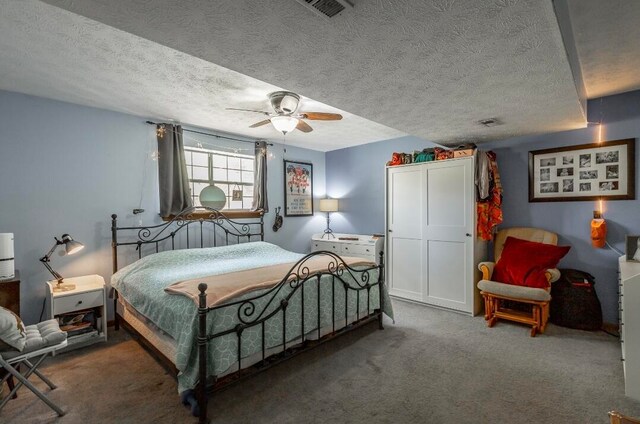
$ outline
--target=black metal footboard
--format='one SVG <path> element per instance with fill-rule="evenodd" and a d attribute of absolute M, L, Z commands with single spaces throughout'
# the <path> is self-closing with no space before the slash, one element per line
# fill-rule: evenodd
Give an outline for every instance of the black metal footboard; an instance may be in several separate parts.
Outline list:
<path fill-rule="evenodd" d="M 214 387 L 228 384 L 265 369 L 274 364 L 341 334 L 377 320 L 380 329 L 383 329 L 384 281 L 384 260 L 382 251 L 380 255 L 380 264 L 359 269 L 350 266 L 339 256 L 329 251 L 319 251 L 307 255 L 298 261 L 275 286 L 254 296 L 207 308 L 206 297 L 207 284 L 201 283 L 198 287 L 200 292 L 198 309 L 199 321 L 198 337 L 199 381 L 196 392 L 199 409 L 199 423 L 206 423 L 208 396 L 207 378 L 208 344 L 217 339 L 234 333 L 237 338 L 237 355 L 238 371 L 226 377 L 224 381 L 219 381 L 213 376 Z M 261 361 L 245 370 L 242 365 L 242 333 L 254 327 L 261 327 Z M 207 314 L 224 308 L 236 308 L 237 326 L 210 334 L 207 324 Z M 298 301 L 300 306 L 301 332 L 298 338 L 288 346 L 287 329 L 287 310 L 297 293 L 301 293 Z M 281 351 L 267 356 L 266 324 L 279 315 L 282 319 L 282 330 Z M 331 330 L 322 335 L 321 298 L 323 284 L 331 284 Z M 305 330 L 305 313 L 316 308 L 316 337 L 313 341 L 307 338 L 308 334 Z M 321 256 L 328 259 L 326 269 L 311 271 L 308 263 L 310 259 Z M 340 294 L 336 292 L 336 287 L 342 287 L 344 292 L 344 311 L 337 311 L 336 299 Z M 316 290 L 316 302 L 312 305 L 305 305 L 305 287 L 309 290 Z M 371 290 L 377 290 L 379 301 L 377 309 L 371 309 Z M 356 295 L 356 313 L 349 312 L 349 294 Z M 344 313 L 344 326 L 336 325 L 336 317 Z M 366 292 L 366 308 L 360 301 L 362 292 Z M 372 276 L 374 270 L 378 271 L 377 278 Z"/>

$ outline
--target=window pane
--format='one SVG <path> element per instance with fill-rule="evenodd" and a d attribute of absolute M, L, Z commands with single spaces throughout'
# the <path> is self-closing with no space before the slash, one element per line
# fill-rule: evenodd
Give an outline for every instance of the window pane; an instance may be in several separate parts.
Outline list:
<path fill-rule="evenodd" d="M 242 182 L 251 183 L 255 182 L 254 181 L 254 176 L 253 172 L 242 171 Z"/>
<path fill-rule="evenodd" d="M 252 197 L 253 195 L 253 186 L 243 186 L 243 195 L 246 196 Z"/>
<path fill-rule="evenodd" d="M 241 172 L 242 171 L 229 169 L 228 174 L 228 181 L 239 182 L 241 182 Z"/>
<path fill-rule="evenodd" d="M 205 183 L 194 183 L 193 186 L 193 195 L 195 196 L 199 196 L 201 191 L 206 187 L 209 185 Z"/>
<path fill-rule="evenodd" d="M 234 201 L 229 198 L 228 201 L 229 206 L 227 207 L 230 209 L 242 209 L 242 201 Z"/>
<path fill-rule="evenodd" d="M 193 165 L 208 167 L 208 154 L 206 153 L 196 152 L 192 152 L 192 159 Z"/>
<path fill-rule="evenodd" d="M 252 201 L 253 201 L 252 197 L 244 197 L 243 200 L 243 209 L 250 209 L 252 205 Z"/>
<path fill-rule="evenodd" d="M 209 179 L 208 168 L 204 167 L 200 167 L 194 166 L 193 169 L 192 179 L 199 180 L 203 180 L 208 181 Z"/>
<path fill-rule="evenodd" d="M 228 196 L 230 195 L 229 190 L 229 185 L 227 184 L 216 184 L 216 186 L 222 189 L 226 196 Z"/>
<path fill-rule="evenodd" d="M 253 171 L 254 167 L 254 160 L 252 159 L 243 159 L 245 158 L 241 159 L 241 169 L 247 171 Z"/>
<path fill-rule="evenodd" d="M 218 168 L 214 168 L 213 171 L 213 179 L 216 181 L 227 181 L 227 171 L 226 169 Z"/>
<path fill-rule="evenodd" d="M 192 174 L 192 168 L 191 166 L 187 166 L 188 179 L 190 180 L 193 179 Z"/>
<path fill-rule="evenodd" d="M 240 159 L 241 158 L 229 156 L 231 157 L 228 157 L 228 168 L 231 169 L 240 169 L 241 165 L 240 163 Z"/>
<path fill-rule="evenodd" d="M 194 197 L 193 198 L 193 205 L 196 206 L 201 206 L 201 204 L 198 197 L 196 196 Z"/>
<path fill-rule="evenodd" d="M 191 155 L 191 151 L 187 151 L 185 150 L 184 152 L 185 156 L 185 160 L 188 166 L 189 165 L 192 163 Z"/>
<path fill-rule="evenodd" d="M 212 157 L 213 165 L 214 167 L 225 168 L 227 167 L 227 163 L 226 156 L 214 154 Z"/>

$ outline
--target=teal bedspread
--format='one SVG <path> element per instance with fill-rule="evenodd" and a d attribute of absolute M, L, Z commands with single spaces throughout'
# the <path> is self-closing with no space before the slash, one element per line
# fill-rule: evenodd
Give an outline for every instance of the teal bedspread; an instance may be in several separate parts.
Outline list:
<path fill-rule="evenodd" d="M 198 381 L 197 334 L 197 308 L 193 300 L 184 296 L 168 293 L 163 290 L 174 282 L 296 261 L 304 256 L 265 242 L 253 242 L 221 247 L 169 251 L 149 255 L 123 268 L 112 276 L 111 284 L 127 302 L 177 342 L 176 366 L 179 371 L 178 380 L 179 392 L 194 388 Z M 219 375 L 236 365 L 238 338 L 235 333 L 211 340 L 208 347 L 208 375 Z M 320 282 L 320 321 L 322 327 L 331 326 L 332 294 L 335 301 L 335 322 L 344 321 L 345 313 L 345 291 L 341 282 L 335 281 L 332 289 L 332 276 L 323 276 Z M 304 333 L 309 333 L 318 328 L 318 293 L 317 280 L 313 279 L 304 284 L 304 298 L 305 306 Z M 286 311 L 286 340 L 291 342 L 302 335 L 302 291 L 298 290 L 292 297 Z M 208 333 L 212 334 L 235 327 L 239 323 L 237 306 L 230 306 L 212 311 L 207 316 Z M 266 348 L 282 346 L 283 313 L 278 313 L 265 323 Z M 261 351 L 261 325 L 246 329 L 242 334 L 242 357 L 246 358 Z M 359 300 L 354 291 L 349 291 L 347 298 L 347 314 L 351 322 L 359 309 L 361 319 L 367 312 L 367 290 L 359 292 Z M 370 291 L 369 306 L 370 312 L 379 307 L 379 290 L 375 287 Z M 384 288 L 384 312 L 392 318 L 391 304 Z M 291 291 L 287 284 L 269 308 L 273 307 Z M 256 309 L 261 311 L 271 295 L 256 302 Z M 349 274 L 345 273 L 345 280 L 353 287 L 358 287 Z M 265 290 L 245 294 L 240 299 L 252 298 Z M 369 271 L 371 282 L 377 281 L 378 271 Z M 352 276 L 359 279 L 362 273 L 357 273 Z"/>

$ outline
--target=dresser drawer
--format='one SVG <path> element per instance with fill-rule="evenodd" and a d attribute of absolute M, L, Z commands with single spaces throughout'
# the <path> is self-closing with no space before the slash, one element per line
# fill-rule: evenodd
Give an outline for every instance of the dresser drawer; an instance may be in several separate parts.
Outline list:
<path fill-rule="evenodd" d="M 375 249 L 373 246 L 359 245 L 343 245 L 341 254 L 348 256 L 362 257 L 367 259 L 372 258 L 375 263 Z"/>
<path fill-rule="evenodd" d="M 314 240 L 312 243 L 312 251 L 316 251 L 323 250 L 332 252 L 340 254 L 341 250 L 340 249 L 340 244 L 335 242 L 329 241 L 320 241 Z"/>
<path fill-rule="evenodd" d="M 103 305 L 103 300 L 104 290 L 96 290 L 94 291 L 87 292 L 66 296 L 56 297 L 54 303 L 53 314 L 56 315 L 63 313 L 90 308 Z"/>

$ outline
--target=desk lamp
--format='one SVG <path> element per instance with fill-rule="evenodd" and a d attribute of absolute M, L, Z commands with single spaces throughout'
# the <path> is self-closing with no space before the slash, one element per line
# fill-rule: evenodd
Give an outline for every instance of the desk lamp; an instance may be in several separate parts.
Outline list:
<path fill-rule="evenodd" d="M 46 255 L 39 259 L 47 269 L 54 277 L 57 281 L 57 285 L 52 290 L 57 292 L 75 290 L 75 284 L 63 284 L 63 277 L 57 272 L 53 270 L 49 264 L 52 255 L 58 246 L 63 245 L 65 246 L 66 255 L 71 255 L 76 253 L 84 248 L 83 244 L 74 240 L 69 234 L 63 234 L 60 240 L 55 236 L 54 238 L 56 242 Z"/>

